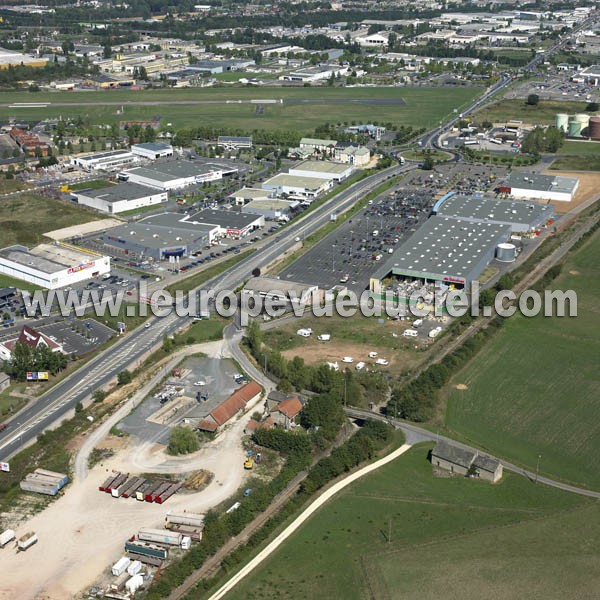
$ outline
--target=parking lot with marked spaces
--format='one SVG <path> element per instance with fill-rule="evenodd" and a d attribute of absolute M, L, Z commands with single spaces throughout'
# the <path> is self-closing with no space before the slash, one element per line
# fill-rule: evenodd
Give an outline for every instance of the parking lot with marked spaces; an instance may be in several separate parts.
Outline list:
<path fill-rule="evenodd" d="M 185 419 L 197 420 L 206 416 L 234 392 L 239 386 L 234 377 L 239 371 L 231 360 L 212 357 L 196 356 L 189 356 L 179 365 L 180 374 L 167 373 L 164 385 L 155 390 L 153 395 L 149 395 L 134 411 L 118 424 L 118 429 L 135 436 L 142 442 L 168 443 L 170 427 L 179 424 Z"/>

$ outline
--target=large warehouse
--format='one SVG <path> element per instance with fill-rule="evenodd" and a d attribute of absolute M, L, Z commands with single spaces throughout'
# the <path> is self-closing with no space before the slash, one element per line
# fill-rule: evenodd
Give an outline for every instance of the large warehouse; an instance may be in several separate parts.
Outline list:
<path fill-rule="evenodd" d="M 116 169 L 137 162 L 138 158 L 131 151 L 125 150 L 116 150 L 112 151 L 97 153 L 84 156 L 73 157 L 71 161 L 73 165 L 78 166 L 87 171 L 104 170 Z"/>
<path fill-rule="evenodd" d="M 110 272 L 110 258 L 87 250 L 83 251 L 66 244 L 42 244 L 30 249 L 21 245 L 15 245 L 0 250 L 0 273 L 48 289 L 56 289 L 90 279 Z"/>
<path fill-rule="evenodd" d="M 220 237 L 242 238 L 258 228 L 264 227 L 265 221 L 262 215 L 242 213 L 234 210 L 225 210 L 205 209 L 184 217 L 184 221 L 188 223 L 207 224 L 218 226 Z"/>
<path fill-rule="evenodd" d="M 241 212 L 250 214 L 261 215 L 267 219 L 273 220 L 285 218 L 288 214 L 288 213 L 299 205 L 298 201 L 292 201 L 273 198 L 253 200 L 241 208 Z"/>
<path fill-rule="evenodd" d="M 540 229 L 553 219 L 555 214 L 553 206 L 549 204 L 540 204 L 535 202 L 502 200 L 487 196 L 471 196 L 450 192 L 440 199 L 433 208 L 433 213 L 442 216 L 462 219 L 471 222 L 484 222 L 511 226 L 513 233 L 524 233 Z"/>
<path fill-rule="evenodd" d="M 499 187 L 499 191 L 510 193 L 511 196 L 518 198 L 560 201 L 572 201 L 578 188 L 579 182 L 578 178 L 565 177 L 532 173 L 512 172 L 509 177 L 505 185 Z"/>
<path fill-rule="evenodd" d="M 346 164 L 342 164 L 329 161 L 306 160 L 289 169 L 289 175 L 301 177 L 307 177 L 334 181 L 339 182 L 345 179 L 351 175 L 353 171 L 353 166 Z"/>
<path fill-rule="evenodd" d="M 219 228 L 214 225 L 190 223 L 183 221 L 178 213 L 163 213 L 165 214 L 151 216 L 134 223 L 123 224 L 106 231 L 101 238 L 104 243 L 113 248 L 112 252 L 140 259 L 149 258 L 156 261 L 167 260 L 173 257 L 182 257 L 187 256 L 209 245 L 219 237 Z"/>
<path fill-rule="evenodd" d="M 168 194 L 167 192 L 134 183 L 126 182 L 99 189 L 87 189 L 72 193 L 72 197 L 80 204 L 110 214 L 115 214 L 139 208 L 163 203 L 168 201 Z"/>
<path fill-rule="evenodd" d="M 333 180 L 313 177 L 304 177 L 281 173 L 263 182 L 261 187 L 265 190 L 274 192 L 277 195 L 285 194 L 291 197 L 305 199 L 314 199 L 320 194 L 332 188 L 333 184 Z"/>
<path fill-rule="evenodd" d="M 164 191 L 180 189 L 191 185 L 220 180 L 225 176 L 231 175 L 237 172 L 238 168 L 230 162 L 210 160 L 206 161 L 197 159 L 192 161 L 188 160 L 174 160 L 156 163 L 149 167 L 140 167 L 127 170 L 119 174 L 119 179 L 160 189 Z"/>
<path fill-rule="evenodd" d="M 156 160 L 160 158 L 167 158 L 173 156 L 173 148 L 170 144 L 162 142 L 151 142 L 147 143 L 142 143 L 131 145 L 131 151 L 134 155 L 151 160 Z"/>
<path fill-rule="evenodd" d="M 467 286 L 479 276 L 493 258 L 498 245 L 507 241 L 511 234 L 511 225 L 494 223 L 474 222 L 443 216 L 433 216 L 420 226 L 371 277 L 370 290 L 375 294 L 380 294 L 384 291 L 382 282 L 387 278 L 392 277 L 422 280 L 426 282 L 439 282 L 460 287 Z"/>

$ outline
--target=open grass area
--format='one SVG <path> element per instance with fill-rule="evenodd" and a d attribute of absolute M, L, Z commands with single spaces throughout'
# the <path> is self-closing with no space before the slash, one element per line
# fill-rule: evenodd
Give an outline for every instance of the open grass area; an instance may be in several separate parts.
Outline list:
<path fill-rule="evenodd" d="M 578 316 L 573 318 L 558 318 L 513 316 L 464 370 L 454 377 L 450 386 L 446 422 L 449 429 L 491 451 L 534 470 L 540 454 L 540 473 L 596 489 L 600 489 L 600 465 L 597 457 L 600 444 L 600 382 L 598 363 L 600 352 L 598 299 L 600 292 L 600 233 L 597 232 L 589 241 L 569 258 L 560 275 L 553 283 L 553 289 L 575 290 L 578 298 Z M 454 389 L 458 383 L 467 387 L 463 390 Z"/>
<path fill-rule="evenodd" d="M 38 289 L 45 289 L 32 283 L 26 282 L 9 276 L 4 274 L 0 274 L 0 287 L 15 287 L 22 290 L 26 290 L 32 292 Z"/>
<path fill-rule="evenodd" d="M 588 155 L 584 156 L 573 155 L 571 156 L 563 156 L 556 159 L 552 164 L 550 168 L 552 170 L 569 171 L 600 171 L 600 156 L 592 156 Z"/>
<path fill-rule="evenodd" d="M 102 189 L 110 186 L 111 184 L 106 180 L 100 179 L 95 180 L 85 181 L 68 186 L 73 190 L 96 189 Z"/>
<path fill-rule="evenodd" d="M 587 102 L 582 102 L 562 101 L 540 100 L 538 105 L 532 106 L 527 105 L 525 99 L 503 99 L 498 102 L 483 108 L 475 114 L 473 118 L 475 122 L 479 123 L 488 120 L 494 123 L 503 123 L 510 120 L 519 120 L 525 123 L 538 124 L 554 124 L 557 113 L 563 113 L 574 114 L 584 112 Z"/>
<path fill-rule="evenodd" d="M 30 186 L 22 181 L 14 179 L 8 179 L 0 178 L 0 195 L 6 194 L 28 189 Z"/>
<path fill-rule="evenodd" d="M 600 142 L 590 142 L 566 140 L 559 150 L 558 154 L 577 155 L 590 155 L 598 157 L 600 156 Z"/>
<path fill-rule="evenodd" d="M 46 107 L 5 109 L 22 121 L 54 117 L 81 117 L 93 124 L 109 124 L 129 119 L 150 119 L 158 114 L 163 125 L 171 123 L 173 127 L 192 127 L 205 120 L 216 127 L 238 128 L 249 131 L 256 129 L 286 129 L 307 132 L 326 122 L 371 122 L 375 116 L 378 122 L 390 122 L 396 125 L 411 125 L 416 128 L 431 126 L 452 113 L 453 109 L 465 105 L 481 92 L 481 88 L 408 88 L 404 89 L 380 88 L 258 88 L 254 87 L 230 88 L 217 88 L 168 90 L 50 93 L 36 94 L 30 101 L 51 103 Z M 278 102 L 264 105 L 264 112 L 258 115 L 255 104 L 237 104 L 238 99 L 270 99 Z M 28 102 L 28 93 L 0 93 L 0 102 Z M 233 103 L 184 105 L 172 104 L 178 101 L 216 101 L 232 101 Z M 373 101 L 403 99 L 405 104 L 373 104 Z M 127 102 L 157 102 L 156 105 L 134 106 Z M 56 106 L 55 103 L 69 103 L 71 106 Z M 311 100 L 308 105 L 299 100 Z M 116 114 L 123 108 L 125 113 Z M 322 103 L 312 101 L 322 99 Z"/>
<path fill-rule="evenodd" d="M 329 598 L 338 599 L 446 598 L 450 599 L 519 598 L 527 589 L 534 598 L 591 597 L 600 580 L 597 569 L 592 569 L 600 554 L 595 543 L 600 527 L 600 506 L 593 501 L 533 483 L 517 475 L 506 474 L 501 482 L 495 485 L 463 478 L 434 478 L 427 456 L 430 445 L 420 445 L 384 467 L 349 486 L 317 512 L 274 553 L 227 595 L 228 600 L 255 599 Z"/>
<path fill-rule="evenodd" d="M 92 318 L 101 323 L 117 331 L 119 322 L 125 323 L 126 331 L 131 331 L 146 321 L 149 316 L 152 316 L 151 308 L 148 306 L 141 307 L 137 302 L 126 303 L 128 302 L 122 302 L 116 315 L 111 315 L 107 309 L 104 315 L 98 316 L 92 311 L 86 314 L 86 318 Z M 146 309 L 147 315 L 141 314 L 140 308 Z"/>
<path fill-rule="evenodd" d="M 436 150 L 432 151 L 418 150 L 409 150 L 402 153 L 402 155 L 406 160 L 422 161 L 428 156 L 437 163 L 445 162 L 451 159 L 452 155 L 448 153 Z"/>
<path fill-rule="evenodd" d="M 223 330 L 229 321 L 215 314 L 210 319 L 206 319 L 199 322 L 194 322 L 181 336 L 186 344 L 197 344 L 221 339 L 223 336 Z"/>
<path fill-rule="evenodd" d="M 0 202 L 0 248 L 19 243 L 28 246 L 34 246 L 49 239 L 44 238 L 43 233 L 53 230 L 80 224 L 99 219 L 104 217 L 86 209 L 53 199 L 43 197 L 33 193 L 25 193 L 5 198 Z"/>

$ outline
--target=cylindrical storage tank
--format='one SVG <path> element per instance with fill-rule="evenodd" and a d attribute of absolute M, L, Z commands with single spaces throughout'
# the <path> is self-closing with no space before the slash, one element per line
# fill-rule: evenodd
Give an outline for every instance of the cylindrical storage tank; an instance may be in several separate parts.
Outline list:
<path fill-rule="evenodd" d="M 581 129 L 581 122 L 577 121 L 575 116 L 570 116 L 568 122 L 568 126 L 567 135 L 570 137 L 580 137 Z"/>
<path fill-rule="evenodd" d="M 591 139 L 596 140 L 600 140 L 600 116 L 595 116 L 590 118 L 588 129 L 588 134 Z"/>
<path fill-rule="evenodd" d="M 496 260 L 503 262 L 512 262 L 516 260 L 516 246 L 511 243 L 499 243 L 496 248 Z"/>
<path fill-rule="evenodd" d="M 580 135 L 587 135 L 587 131 L 589 124 L 590 119 L 590 115 L 582 113 L 575 116 L 575 120 L 580 123 Z"/>
<path fill-rule="evenodd" d="M 562 113 L 556 115 L 556 128 L 566 133 L 568 129 L 568 122 L 569 118 L 568 114 Z"/>

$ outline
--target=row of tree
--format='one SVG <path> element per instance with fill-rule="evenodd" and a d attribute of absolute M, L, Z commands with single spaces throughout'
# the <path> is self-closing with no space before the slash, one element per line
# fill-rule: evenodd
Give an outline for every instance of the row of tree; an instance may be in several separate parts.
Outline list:
<path fill-rule="evenodd" d="M 54 375 L 65 369 L 68 363 L 68 357 L 61 352 L 54 352 L 45 345 L 41 344 L 34 348 L 23 342 L 17 342 L 12 353 L 12 359 L 3 365 L 5 372 L 17 381 L 25 381 L 27 372 L 34 371 L 46 371 Z"/>

